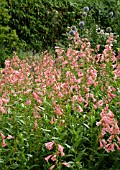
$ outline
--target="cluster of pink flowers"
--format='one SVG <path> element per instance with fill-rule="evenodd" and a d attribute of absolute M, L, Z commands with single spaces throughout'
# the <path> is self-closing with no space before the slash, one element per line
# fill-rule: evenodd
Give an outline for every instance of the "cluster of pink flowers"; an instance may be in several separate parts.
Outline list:
<path fill-rule="evenodd" d="M 64 125 L 63 121 L 67 112 L 66 106 L 69 102 L 72 108 L 70 109 L 82 115 L 88 107 L 96 109 L 102 109 L 105 104 L 109 104 L 117 95 L 117 89 L 110 84 L 114 78 L 116 81 L 120 76 L 120 66 L 117 61 L 115 54 L 112 49 L 112 37 L 108 39 L 107 44 L 105 48 L 101 54 L 97 53 L 101 46 L 97 44 L 96 51 L 90 47 L 90 42 L 85 38 L 81 40 L 77 31 L 74 37 L 74 43 L 70 45 L 67 51 L 59 47 L 56 47 L 56 53 L 57 57 L 51 55 L 44 51 L 42 58 L 38 60 L 31 57 L 30 59 L 26 59 L 21 62 L 17 55 L 12 59 L 6 60 L 5 64 L 5 68 L 1 71 L 0 84 L 0 94 L 2 94 L 2 98 L 0 98 L 0 113 L 4 114 L 7 110 L 6 106 L 10 100 L 7 96 L 8 93 L 13 98 L 19 94 L 23 95 L 25 99 L 23 101 L 26 107 L 32 106 L 32 114 L 34 118 L 34 126 L 35 130 L 38 126 L 38 120 L 42 119 L 42 115 L 39 114 L 43 105 L 45 100 L 52 106 L 50 112 L 51 114 L 44 109 L 43 114 L 49 114 L 50 122 L 51 126 L 55 123 L 60 123 L 60 125 Z M 100 141 L 101 146 L 107 151 L 111 151 L 114 149 L 110 149 L 111 145 L 116 146 L 119 151 L 119 145 L 116 144 L 119 143 L 119 128 L 116 120 L 111 112 L 106 107 L 101 113 L 101 120 L 96 125 L 102 124 L 101 134 L 102 138 Z M 58 154 L 49 156 L 45 160 L 56 160 L 58 155 L 63 156 L 64 154 L 63 149 L 64 149 L 61 145 L 57 145 L 58 149 Z M 46 146 L 50 151 L 52 146 L 53 148 L 54 143 L 47 143 Z M 104 137 L 108 132 L 111 136 L 107 142 Z M 117 143 L 112 143 L 111 140 L 117 140 Z M 5 143 L 3 135 L 2 141 L 4 146 Z M 108 71 L 113 75 L 110 78 Z M 99 95 L 96 91 L 100 91 L 100 97 Z M 110 69 L 108 69 L 109 65 L 110 61 Z M 14 103 L 17 101 L 12 101 Z"/>
<path fill-rule="evenodd" d="M 13 136 L 9 135 L 6 137 L 5 136 L 3 133 L 0 133 L 2 140 L 2 147 L 8 146 L 7 145 L 5 141 L 5 138 L 9 140 L 9 139 L 13 139 Z"/>
<path fill-rule="evenodd" d="M 107 105 L 106 108 L 102 109 L 102 112 L 100 114 L 101 120 L 95 124 L 98 126 L 102 125 L 101 126 L 101 132 L 99 138 L 100 144 L 100 148 L 104 148 L 107 152 L 114 151 L 115 149 L 115 145 L 118 151 L 119 150 L 120 152 L 120 129 L 118 125 L 118 121 L 114 118 L 114 114 L 109 109 Z"/>
<path fill-rule="evenodd" d="M 62 158 L 65 154 L 63 150 L 64 150 L 64 147 L 62 145 L 58 144 L 57 144 L 54 142 L 47 142 L 49 143 L 45 143 L 46 148 L 51 151 L 53 149 L 54 145 L 57 147 L 57 150 L 55 154 L 51 154 L 46 157 L 45 156 L 45 161 L 48 162 L 49 160 L 49 159 L 53 162 L 55 162 L 54 163 L 50 168 L 49 170 L 51 170 L 56 166 L 58 165 L 55 163 L 56 161 L 57 161 L 57 157 L 60 156 L 62 156 Z M 70 167 L 70 164 L 66 162 L 60 162 L 60 164 L 62 164 L 66 166 L 66 167 Z"/>
<path fill-rule="evenodd" d="M 9 98 L 7 96 L 8 92 L 4 92 L 2 95 L 2 97 L 0 99 L 0 110 L 2 113 L 3 115 L 5 113 L 5 109 L 3 105 L 3 104 L 6 105 L 8 104 L 9 100 Z"/>

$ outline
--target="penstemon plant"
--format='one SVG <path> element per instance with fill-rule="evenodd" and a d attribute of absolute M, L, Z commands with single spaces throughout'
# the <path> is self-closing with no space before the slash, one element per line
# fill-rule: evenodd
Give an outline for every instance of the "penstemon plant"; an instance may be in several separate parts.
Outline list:
<path fill-rule="evenodd" d="M 0 158 L 0 169 L 32 169 L 36 170 L 43 169 L 60 169 L 73 169 L 77 170 L 82 169 L 107 169 L 114 168 L 119 169 L 120 134 L 119 98 L 120 94 L 120 70 L 119 59 L 115 54 L 112 48 L 114 37 L 110 36 L 107 40 L 102 53 L 100 51 L 100 43 L 93 49 L 88 39 L 80 37 L 77 29 L 75 29 L 71 43 L 67 49 L 61 48 L 56 46 L 55 49 L 56 55 L 52 55 L 46 51 L 42 53 L 40 58 L 36 58 L 32 57 L 21 60 L 18 58 L 17 54 L 11 59 L 8 58 L 5 62 L 5 68 L 1 70 L 0 75 Z"/>

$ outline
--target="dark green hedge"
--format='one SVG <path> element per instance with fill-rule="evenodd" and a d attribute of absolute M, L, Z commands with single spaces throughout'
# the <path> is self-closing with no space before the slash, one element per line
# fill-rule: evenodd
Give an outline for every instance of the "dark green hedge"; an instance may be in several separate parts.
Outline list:
<path fill-rule="evenodd" d="M 28 0 L 30 1 L 24 0 L 19 0 L 19 2 L 16 0 L 8 0 L 8 5 L 9 13 L 12 19 L 10 20 L 9 24 L 12 29 L 15 29 L 20 40 L 24 40 L 26 44 L 25 46 L 26 50 L 33 49 L 39 51 L 42 49 L 46 49 L 49 47 L 53 47 L 56 41 L 64 37 L 63 36 L 63 35 L 66 31 L 67 26 L 73 24 L 75 21 L 74 11 L 77 15 L 77 8 L 71 5 L 69 1 L 64 0 L 60 1 L 40 0 Z"/>

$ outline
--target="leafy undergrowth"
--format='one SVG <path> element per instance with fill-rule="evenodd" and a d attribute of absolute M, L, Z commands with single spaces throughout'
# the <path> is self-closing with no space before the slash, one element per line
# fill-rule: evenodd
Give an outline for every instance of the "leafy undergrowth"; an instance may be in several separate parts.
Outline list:
<path fill-rule="evenodd" d="M 80 39 L 78 33 L 76 32 L 74 37 L 74 41 L 67 50 L 57 47 L 56 48 L 56 55 L 52 55 L 46 52 L 45 51 L 39 59 L 32 57 L 20 60 L 16 54 L 12 59 L 7 59 L 5 62 L 5 67 L 0 74 L 0 132 L 1 136 L 0 141 L 0 170 L 17 169 L 25 169 L 40 170 L 55 169 L 59 170 L 66 169 L 85 170 L 96 169 L 107 169 L 116 170 L 120 168 L 119 162 L 120 160 L 120 79 L 120 67 L 119 60 L 112 49 L 112 45 L 113 37 L 109 37 L 102 53 L 99 53 L 100 45 L 97 45 L 95 50 L 91 49 L 90 42 L 86 39 Z"/>

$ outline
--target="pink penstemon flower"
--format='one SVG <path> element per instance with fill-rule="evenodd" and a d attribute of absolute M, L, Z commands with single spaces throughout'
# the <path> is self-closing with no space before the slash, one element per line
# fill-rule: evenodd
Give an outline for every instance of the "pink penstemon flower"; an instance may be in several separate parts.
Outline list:
<path fill-rule="evenodd" d="M 78 106 L 78 110 L 80 113 L 84 111 L 83 110 L 81 106 Z"/>
<path fill-rule="evenodd" d="M 5 112 L 5 110 L 3 106 L 0 106 L 0 110 L 2 113 L 3 115 Z"/>
<path fill-rule="evenodd" d="M 54 110 L 54 113 L 60 116 L 62 116 L 62 112 L 60 107 L 61 106 L 57 105 Z"/>
<path fill-rule="evenodd" d="M 2 100 L 6 105 L 8 103 L 10 99 L 8 99 L 2 98 Z"/>
<path fill-rule="evenodd" d="M 116 136 L 117 139 L 119 144 L 120 144 L 120 137 Z"/>
<path fill-rule="evenodd" d="M 2 141 L 2 147 L 8 146 L 7 145 L 4 139 Z"/>
<path fill-rule="evenodd" d="M 50 123 L 51 125 L 55 123 L 56 121 L 55 117 L 53 115 L 50 121 Z"/>
<path fill-rule="evenodd" d="M 115 145 L 117 148 L 118 149 L 120 148 L 116 146 L 118 146 L 116 142 L 114 142 L 115 137 L 116 138 L 118 139 L 118 143 L 119 143 L 119 139 L 118 135 L 120 134 L 120 130 L 117 123 L 118 123 L 116 119 L 114 118 L 114 114 L 108 109 L 108 105 L 107 104 L 106 108 L 103 109 L 100 115 L 101 116 L 101 120 L 95 124 L 98 126 L 100 125 L 102 126 L 101 129 L 100 145 L 100 147 L 105 149 L 108 152 L 116 150 L 114 148 Z M 108 134 L 109 132 L 110 136 L 105 142 L 104 138 L 107 132 Z"/>
<path fill-rule="evenodd" d="M 55 164 L 51 166 L 49 170 L 53 170 L 56 165 Z"/>
<path fill-rule="evenodd" d="M 57 155 L 56 154 L 52 156 L 51 159 L 54 163 L 57 159 Z"/>
<path fill-rule="evenodd" d="M 24 103 L 27 105 L 31 105 L 31 100 L 28 100 Z"/>
<path fill-rule="evenodd" d="M 8 135 L 7 139 L 13 139 L 14 137 L 10 135 Z"/>
<path fill-rule="evenodd" d="M 35 120 L 34 125 L 34 129 L 37 129 L 38 125 L 37 120 Z"/>
<path fill-rule="evenodd" d="M 33 94 L 34 99 L 38 101 L 40 98 L 36 92 L 31 93 Z"/>
<path fill-rule="evenodd" d="M 52 154 L 48 155 L 48 156 L 44 158 L 47 163 L 48 161 L 52 156 Z"/>
<path fill-rule="evenodd" d="M 64 162 L 60 163 L 66 166 L 66 167 L 70 167 L 70 164 L 66 162 Z"/>
<path fill-rule="evenodd" d="M 47 142 L 49 143 L 45 143 L 45 145 L 48 150 L 52 150 L 53 148 L 54 142 Z"/>
<path fill-rule="evenodd" d="M 2 138 L 2 140 L 6 138 L 5 137 L 3 133 L 0 133 L 0 134 Z"/>
<path fill-rule="evenodd" d="M 39 119 L 42 117 L 36 112 L 33 112 L 33 114 L 34 118 Z"/>
<path fill-rule="evenodd" d="M 62 157 L 63 156 L 66 154 L 63 152 L 64 148 L 62 145 L 58 144 L 58 150 Z"/>

